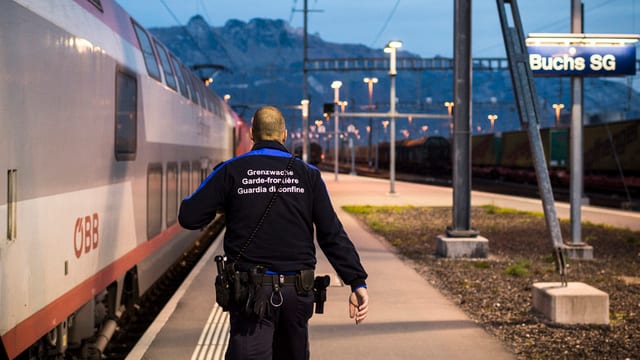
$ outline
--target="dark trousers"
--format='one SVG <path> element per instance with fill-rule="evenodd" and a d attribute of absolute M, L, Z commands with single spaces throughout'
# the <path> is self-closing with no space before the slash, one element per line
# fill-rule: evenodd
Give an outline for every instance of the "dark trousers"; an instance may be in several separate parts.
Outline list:
<path fill-rule="evenodd" d="M 313 295 L 297 295 L 295 286 L 283 286 L 280 290 L 281 297 L 275 293 L 272 298 L 272 302 L 277 305 L 282 298 L 282 305 L 276 306 L 270 305 L 270 315 L 261 320 L 248 317 L 233 309 L 230 312 L 230 338 L 225 358 L 227 360 L 247 360 L 251 359 L 278 360 L 305 360 L 309 359 L 308 321 L 313 313 Z M 272 286 L 263 286 L 263 291 L 272 294 Z"/>

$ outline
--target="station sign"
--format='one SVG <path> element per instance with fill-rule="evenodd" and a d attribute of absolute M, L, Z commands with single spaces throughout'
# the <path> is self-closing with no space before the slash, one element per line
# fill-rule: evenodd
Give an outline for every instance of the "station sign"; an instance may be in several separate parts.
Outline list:
<path fill-rule="evenodd" d="M 530 36 L 527 40 L 530 67 L 534 75 L 549 76 L 581 76 L 602 77 L 636 75 L 636 50 L 633 43 L 637 41 L 635 37 L 623 38 L 617 38 L 602 36 L 589 37 L 585 34 L 544 34 L 544 36 Z"/>

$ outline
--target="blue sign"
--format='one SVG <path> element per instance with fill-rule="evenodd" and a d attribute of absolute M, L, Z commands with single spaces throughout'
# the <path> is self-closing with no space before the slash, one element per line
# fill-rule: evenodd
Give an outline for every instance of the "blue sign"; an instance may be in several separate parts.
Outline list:
<path fill-rule="evenodd" d="M 559 45 L 528 45 L 530 67 L 534 75 L 553 76 L 619 76 L 636 74 L 636 51 L 634 45 L 605 46 Z"/>

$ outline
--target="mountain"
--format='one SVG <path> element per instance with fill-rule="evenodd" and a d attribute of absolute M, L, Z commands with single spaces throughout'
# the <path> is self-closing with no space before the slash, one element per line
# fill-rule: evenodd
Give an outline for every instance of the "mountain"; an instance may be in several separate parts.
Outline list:
<path fill-rule="evenodd" d="M 298 108 L 303 95 L 303 29 L 291 27 L 286 21 L 255 18 L 249 21 L 230 20 L 222 27 L 212 27 L 198 14 L 185 26 L 149 29 L 153 34 L 166 45 L 188 66 L 207 64 L 215 65 L 208 72 L 201 70 L 203 78 L 213 75 L 212 88 L 220 95 L 231 94 L 230 103 L 247 121 L 260 104 L 274 104 L 282 109 L 290 124 L 291 129 L 299 129 L 301 125 L 301 112 Z M 340 91 L 341 100 L 348 101 L 347 111 L 363 111 L 369 102 L 367 86 L 362 78 L 374 76 L 380 79 L 373 89 L 373 102 L 379 111 L 387 111 L 389 104 L 389 77 L 386 71 L 369 72 L 355 71 L 346 72 L 308 71 L 308 91 L 310 102 L 310 123 L 322 118 L 322 103 L 333 101 L 333 91 L 330 87 L 332 80 L 340 80 L 344 83 Z M 472 125 L 474 132 L 487 132 L 490 127 L 487 115 L 498 114 L 495 131 L 508 131 L 520 128 L 508 71 L 473 71 L 473 88 Z M 453 72 L 441 70 L 425 71 L 399 71 L 396 81 L 397 112 L 447 114 L 447 108 L 442 104 L 453 99 Z M 640 118 L 640 95 L 624 82 L 594 78 L 584 78 L 584 103 L 585 123 Z M 569 123 L 570 83 L 569 78 L 535 78 L 537 91 L 544 114 L 542 127 L 554 126 L 556 119 L 551 104 L 564 103 L 566 108 L 561 112 L 560 125 L 565 126 Z M 342 44 L 327 42 L 314 34 L 308 34 L 308 58 L 382 58 L 386 56 L 381 49 L 374 49 L 358 44 Z M 398 134 L 419 134 L 424 125 L 428 126 L 428 134 L 448 135 L 448 120 L 416 120 L 410 123 L 405 119 L 397 119 Z M 346 120 L 355 123 L 361 134 L 366 134 L 367 120 Z M 374 122 L 374 134 L 379 129 L 378 136 L 383 136 L 381 118 Z M 419 56 L 401 50 L 397 58 Z"/>

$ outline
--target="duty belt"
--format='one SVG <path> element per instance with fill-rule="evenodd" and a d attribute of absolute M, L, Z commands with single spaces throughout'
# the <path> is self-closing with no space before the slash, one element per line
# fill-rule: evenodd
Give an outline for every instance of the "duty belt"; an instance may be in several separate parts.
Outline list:
<path fill-rule="evenodd" d="M 271 274 L 264 274 L 262 280 L 262 285 L 272 286 L 276 284 L 282 286 L 296 286 L 296 279 L 298 275 Z"/>

